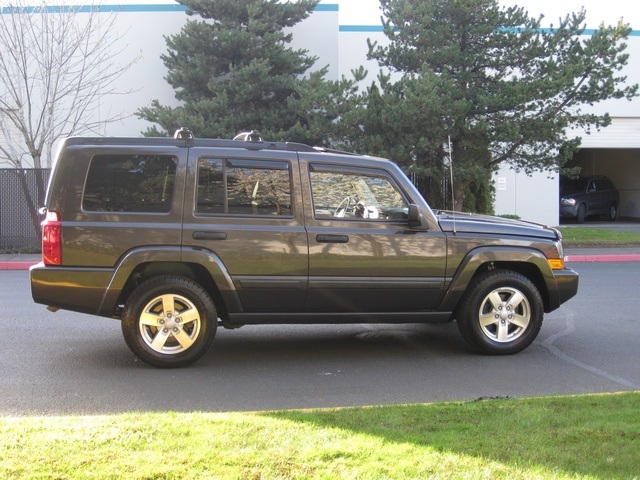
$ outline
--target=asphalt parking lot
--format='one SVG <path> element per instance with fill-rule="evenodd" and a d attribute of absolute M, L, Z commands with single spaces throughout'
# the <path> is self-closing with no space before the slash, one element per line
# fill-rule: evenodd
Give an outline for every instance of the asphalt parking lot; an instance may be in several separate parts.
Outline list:
<path fill-rule="evenodd" d="M 640 390 L 640 351 L 637 347 L 640 329 L 635 301 L 640 278 L 637 262 L 596 262 L 571 265 L 581 274 L 579 294 L 556 311 L 547 315 L 539 337 L 528 349 L 516 355 L 500 357 L 478 355 L 468 351 L 454 324 L 249 326 L 234 330 L 220 329 L 211 350 L 195 366 L 173 370 L 156 370 L 139 362 L 125 345 L 118 321 L 62 311 L 52 313 L 31 301 L 27 271 L 0 271 L 0 302 L 7 307 L 2 315 L 6 328 L 0 339 L 3 359 L 0 363 L 0 415 L 27 415 L 102 414 L 130 411 L 242 411 L 471 400 L 481 397 L 524 397 Z"/>

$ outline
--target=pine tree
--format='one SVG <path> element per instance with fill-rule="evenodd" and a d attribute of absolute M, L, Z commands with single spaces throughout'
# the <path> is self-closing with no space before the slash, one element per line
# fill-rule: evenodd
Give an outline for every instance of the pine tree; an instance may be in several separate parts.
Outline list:
<path fill-rule="evenodd" d="M 258 129 L 265 139 L 315 142 L 325 134 L 331 123 L 330 110 L 331 90 L 338 94 L 351 83 L 331 82 L 324 80 L 326 68 L 309 73 L 317 58 L 306 55 L 308 51 L 289 48 L 293 36 L 283 30 L 297 24 L 309 16 L 320 0 L 301 0 L 294 2 L 282 2 L 274 0 L 183 0 L 188 15 L 201 18 L 189 20 L 179 34 L 166 38 L 168 52 L 161 57 L 169 72 L 166 79 L 175 90 L 180 106 L 172 108 L 153 101 L 150 107 L 140 109 L 138 113 L 140 117 L 159 125 L 148 130 L 147 135 L 170 135 L 181 126 L 189 127 L 197 137 L 231 138 L 239 132 Z M 300 100 L 306 96 L 310 101 L 317 100 L 313 109 Z"/>
<path fill-rule="evenodd" d="M 570 127 L 599 128 L 611 123 L 609 116 L 583 112 L 583 108 L 606 99 L 619 98 L 630 99 L 637 95 L 638 85 L 625 85 L 626 78 L 618 73 L 627 64 L 624 41 L 631 31 L 628 25 L 620 22 L 615 26 L 602 26 L 589 36 L 584 33 L 585 11 L 569 14 L 555 26 L 542 28 L 542 17 L 532 19 L 524 9 L 517 7 L 501 8 L 496 0 L 380 0 L 384 16 L 384 31 L 390 42 L 384 46 L 370 44 L 370 55 L 382 66 L 403 75 L 398 84 L 383 84 L 385 97 L 389 95 L 399 106 L 395 111 L 404 113 L 405 122 L 395 118 L 385 126 L 392 129 L 413 123 L 413 144 L 447 145 L 451 138 L 455 180 L 455 208 L 461 208 L 473 184 L 487 186 L 493 172 L 501 162 L 526 172 L 560 169 L 579 147 L 580 138 L 569 138 Z M 402 161 L 416 164 L 420 171 L 437 171 L 445 162 L 436 149 L 429 153 L 414 149 Z M 429 98 L 428 108 L 418 109 L 420 98 Z"/>

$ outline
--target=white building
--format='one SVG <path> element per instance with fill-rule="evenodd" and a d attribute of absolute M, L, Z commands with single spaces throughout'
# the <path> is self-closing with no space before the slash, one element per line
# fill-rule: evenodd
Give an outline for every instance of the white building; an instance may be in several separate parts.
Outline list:
<path fill-rule="evenodd" d="M 134 56 L 140 54 L 142 58 L 121 77 L 122 90 L 133 89 L 135 93 L 105 100 L 105 110 L 124 112 L 131 115 L 124 121 L 107 125 L 102 134 L 112 136 L 137 136 L 150 125 L 132 115 L 139 107 L 147 106 L 154 98 L 166 105 L 175 104 L 174 92 L 164 79 L 166 70 L 159 56 L 167 51 L 164 36 L 178 33 L 187 19 L 184 7 L 171 0 L 105 0 L 103 6 L 107 10 L 118 11 L 118 32 L 127 46 L 126 52 Z M 295 47 L 308 49 L 311 55 L 319 57 L 317 67 L 329 66 L 329 78 L 337 79 L 342 75 L 349 76 L 352 69 L 364 64 L 369 71 L 369 78 L 374 78 L 379 69 L 376 63 L 366 61 L 367 39 L 386 41 L 382 31 L 378 0 L 322 0 L 311 17 L 293 29 Z M 640 99 L 633 101 L 609 101 L 595 106 L 598 112 L 608 112 L 614 120 L 612 126 L 583 138 L 583 149 L 575 159 L 586 174 L 599 173 L 608 175 L 621 191 L 620 216 L 640 218 Z M 559 18 L 584 6 L 587 11 L 587 30 L 596 28 L 602 23 L 615 25 L 621 17 L 634 28 L 628 42 L 629 64 L 624 73 L 630 83 L 640 83 L 640 5 L 626 0 L 566 0 L 562 2 L 547 0 L 500 0 L 505 7 L 517 3 L 526 8 L 531 15 L 544 14 L 546 24 L 557 24 Z M 558 176 L 542 173 L 529 177 L 505 168 L 495 176 L 496 196 L 495 210 L 499 214 L 516 214 L 524 219 L 554 225 L 558 224 Z M 0 0 L 0 5 L 7 5 L 10 1 Z"/>

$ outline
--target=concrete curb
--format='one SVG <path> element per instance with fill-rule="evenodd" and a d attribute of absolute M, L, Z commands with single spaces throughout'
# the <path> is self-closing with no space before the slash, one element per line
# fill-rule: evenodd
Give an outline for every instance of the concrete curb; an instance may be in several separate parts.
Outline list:
<path fill-rule="evenodd" d="M 0 263 L 0 271 L 7 270 L 27 270 L 33 265 L 37 264 L 39 262 L 19 261 L 5 261 Z"/>

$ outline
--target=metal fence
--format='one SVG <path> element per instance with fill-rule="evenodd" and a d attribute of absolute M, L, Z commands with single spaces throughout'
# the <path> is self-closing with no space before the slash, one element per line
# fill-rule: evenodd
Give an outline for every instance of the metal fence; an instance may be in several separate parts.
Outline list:
<path fill-rule="evenodd" d="M 42 206 L 50 172 L 50 169 L 0 169 L 0 252 L 38 252 L 41 248 L 41 233 L 39 224 L 42 219 L 38 214 L 38 209 Z"/>

